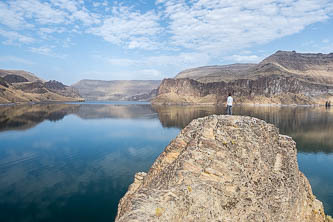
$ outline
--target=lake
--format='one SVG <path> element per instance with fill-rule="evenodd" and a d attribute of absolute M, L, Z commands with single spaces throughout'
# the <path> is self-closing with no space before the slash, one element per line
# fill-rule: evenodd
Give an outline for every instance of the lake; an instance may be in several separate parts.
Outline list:
<path fill-rule="evenodd" d="M 113 221 L 116 215 L 118 202 L 132 182 L 135 172 L 148 171 L 153 162 L 174 137 L 193 119 L 212 114 L 224 114 L 225 107 L 207 106 L 152 106 L 146 103 L 112 102 L 90 102 L 88 103 L 46 104 L 7 106 L 0 106 L 0 209 L 1 221 L 105 221 Z M 233 110 L 234 114 L 257 117 L 275 125 L 280 128 L 280 133 L 291 136 L 297 143 L 299 168 L 307 177 L 317 198 L 323 202 L 327 214 L 333 215 L 333 108 L 316 107 L 235 106 Z"/>

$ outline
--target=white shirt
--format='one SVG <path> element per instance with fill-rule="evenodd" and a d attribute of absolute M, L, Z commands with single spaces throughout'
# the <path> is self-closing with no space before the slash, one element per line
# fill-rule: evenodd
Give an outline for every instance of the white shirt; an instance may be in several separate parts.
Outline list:
<path fill-rule="evenodd" d="M 227 104 L 228 106 L 232 106 L 233 100 L 234 99 L 230 96 L 228 96 L 227 100 Z"/>

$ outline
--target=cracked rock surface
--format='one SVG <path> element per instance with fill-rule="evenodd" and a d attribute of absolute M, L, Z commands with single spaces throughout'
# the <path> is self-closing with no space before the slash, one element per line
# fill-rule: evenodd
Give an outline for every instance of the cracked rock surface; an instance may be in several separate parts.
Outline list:
<path fill-rule="evenodd" d="M 155 161 L 148 173 L 137 173 L 133 183 L 118 205 L 118 213 L 116 221 L 221 221 L 231 222 L 235 221 L 259 221 L 310 222 L 325 221 L 325 216 L 322 204 L 312 193 L 311 187 L 307 179 L 298 169 L 296 144 L 289 136 L 280 135 L 276 127 L 261 120 L 252 117 L 212 115 L 207 117 L 194 120 L 166 147 L 164 151 Z"/>

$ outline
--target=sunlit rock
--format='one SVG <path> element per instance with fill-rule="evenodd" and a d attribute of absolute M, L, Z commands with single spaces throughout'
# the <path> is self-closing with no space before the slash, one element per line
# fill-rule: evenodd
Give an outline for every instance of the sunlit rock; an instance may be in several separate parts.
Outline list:
<path fill-rule="evenodd" d="M 212 115 L 207 117 L 194 120 L 166 147 L 164 151 L 156 160 L 147 174 L 143 173 L 136 174 L 134 182 L 119 203 L 116 221 L 236 221 L 258 221 L 313 222 L 326 220 L 322 204 L 312 193 L 311 187 L 307 179 L 298 169 L 296 144 L 289 136 L 280 135 L 276 127 L 256 118 L 236 116 L 220 116 Z"/>

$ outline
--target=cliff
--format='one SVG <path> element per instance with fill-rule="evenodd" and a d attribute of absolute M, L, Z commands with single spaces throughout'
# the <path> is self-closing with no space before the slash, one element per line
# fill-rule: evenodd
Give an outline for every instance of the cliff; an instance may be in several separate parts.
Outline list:
<path fill-rule="evenodd" d="M 279 104 L 324 104 L 325 100 L 329 99 L 333 100 L 333 85 L 327 85 L 309 82 L 292 76 L 288 77 L 279 75 L 273 75 L 269 76 L 262 76 L 256 79 L 241 79 L 229 82 L 222 82 L 203 83 L 190 79 L 164 79 L 161 84 L 158 90 L 158 95 L 153 101 L 153 103 L 158 104 L 221 104 L 225 103 L 228 93 L 231 92 L 234 98 L 235 103 Z"/>
<path fill-rule="evenodd" d="M 257 221 L 314 222 L 326 220 L 322 204 L 312 193 L 311 187 L 307 178 L 298 170 L 296 144 L 289 136 L 280 135 L 276 127 L 256 118 L 237 116 L 219 116 L 214 115 L 194 120 L 166 147 L 164 151 L 155 161 L 148 173 L 136 173 L 134 182 L 119 203 L 116 221 L 236 221 Z"/>
<path fill-rule="evenodd" d="M 132 101 L 148 101 L 155 97 L 157 92 L 157 89 L 161 82 L 160 80 L 115 80 L 111 81 L 95 80 L 80 80 L 79 82 L 72 85 L 86 100 L 98 100 L 111 101 L 109 100 L 118 101 L 120 100 L 125 101 L 125 100 Z"/>
<path fill-rule="evenodd" d="M 9 103 L 16 103 L 39 102 L 50 102 L 73 101 L 82 101 L 84 100 L 74 88 L 65 85 L 57 81 L 53 80 L 46 82 L 31 73 L 23 71 L 7 70 L 0 70 L 0 103 L 4 104 Z"/>
<path fill-rule="evenodd" d="M 185 71 L 177 75 L 175 79 L 164 79 L 161 84 L 158 90 L 157 96 L 152 102 L 156 104 L 224 104 L 228 93 L 233 93 L 235 103 L 268 104 L 323 104 L 328 100 L 333 100 L 333 53 L 329 54 L 305 54 L 293 52 L 287 52 L 279 51 L 265 59 L 257 65 L 250 64 L 222 66 L 216 67 L 211 71 L 212 68 L 202 67 Z"/>

